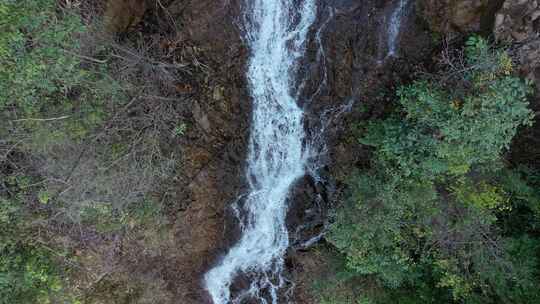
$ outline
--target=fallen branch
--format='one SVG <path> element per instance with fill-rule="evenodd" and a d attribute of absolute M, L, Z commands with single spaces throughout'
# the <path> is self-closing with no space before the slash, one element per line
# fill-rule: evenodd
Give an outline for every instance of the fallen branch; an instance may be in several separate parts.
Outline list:
<path fill-rule="evenodd" d="M 12 120 L 12 122 L 32 121 L 37 121 L 41 122 L 50 121 L 61 120 L 66 119 L 70 117 L 70 115 L 65 115 L 67 116 L 63 116 L 52 118 L 30 118 L 22 119 Z"/>
<path fill-rule="evenodd" d="M 103 64 L 107 63 L 109 61 L 107 60 L 101 60 L 87 56 L 79 54 L 76 53 L 71 51 L 67 50 L 64 49 L 64 51 L 81 59 L 82 59 L 96 63 Z"/>

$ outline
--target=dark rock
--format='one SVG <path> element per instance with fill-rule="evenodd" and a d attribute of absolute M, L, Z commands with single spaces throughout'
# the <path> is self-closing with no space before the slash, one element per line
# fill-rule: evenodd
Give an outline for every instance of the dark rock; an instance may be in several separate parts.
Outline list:
<path fill-rule="evenodd" d="M 428 23 L 432 31 L 449 36 L 453 36 L 462 33 L 481 32 L 489 35 L 492 28 L 494 19 L 494 15 L 501 5 L 503 0 L 418 0 L 418 12 Z"/>
<path fill-rule="evenodd" d="M 230 211 L 229 206 L 243 190 L 244 180 L 244 163 L 251 111 L 251 105 L 245 88 L 244 71 L 246 56 L 235 21 L 239 13 L 239 5 L 233 1 L 193 0 L 164 0 L 159 3 L 166 9 L 167 16 L 177 21 L 178 31 L 167 40 L 175 43 L 164 47 L 182 48 L 182 54 L 194 62 L 192 77 L 188 88 L 180 87 L 183 93 L 189 92 L 192 106 L 190 126 L 182 143 L 183 159 L 178 185 L 178 204 L 171 234 L 172 243 L 163 246 L 161 267 L 152 269 L 139 269 L 137 264 L 131 265 L 135 273 L 155 272 L 157 276 L 165 278 L 169 292 L 175 295 L 175 303 L 198 304 L 210 302 L 202 283 L 203 274 L 217 261 L 220 254 L 231 245 L 238 234 L 235 220 Z"/>
<path fill-rule="evenodd" d="M 540 1 L 534 0 L 512 0 L 514 1 L 507 0 L 501 9 L 496 15 L 495 27 L 493 31 L 497 40 L 504 42 L 516 42 L 520 43 L 536 39 L 538 39 L 540 34 Z"/>
<path fill-rule="evenodd" d="M 136 26 L 142 20 L 143 16 L 147 9 L 147 5 L 146 0 L 109 0 L 106 7 L 104 19 L 105 19 L 105 28 L 111 33 L 123 33 Z"/>

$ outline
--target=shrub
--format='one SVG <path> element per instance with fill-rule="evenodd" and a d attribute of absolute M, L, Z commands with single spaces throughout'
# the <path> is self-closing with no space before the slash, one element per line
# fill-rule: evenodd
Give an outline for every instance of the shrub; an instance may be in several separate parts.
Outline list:
<path fill-rule="evenodd" d="M 28 215 L 19 195 L 14 197 L 0 197 L 0 304 L 50 303 L 53 297 L 59 296 L 63 283 L 59 267 L 54 260 L 51 252 L 32 236 L 31 221 L 35 219 Z M 21 185 L 13 184 L 10 188 L 16 188 Z"/>

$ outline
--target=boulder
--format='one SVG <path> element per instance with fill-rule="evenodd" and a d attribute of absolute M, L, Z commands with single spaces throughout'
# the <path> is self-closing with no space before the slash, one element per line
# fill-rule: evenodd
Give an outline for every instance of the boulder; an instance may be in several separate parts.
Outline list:
<path fill-rule="evenodd" d="M 540 1 L 536 0 L 506 0 L 501 10 L 496 15 L 494 31 L 494 34 L 497 40 L 501 42 L 524 42 L 536 39 L 539 37 L 540 29 Z"/>
<path fill-rule="evenodd" d="M 535 83 L 536 88 L 540 88 L 540 39 L 537 38 L 526 43 L 520 46 L 516 51 L 519 62 L 520 73 L 525 77 Z"/>
<path fill-rule="evenodd" d="M 518 59 L 520 72 L 523 76 L 535 83 L 537 88 L 540 88 L 540 0 L 506 0 L 501 9 L 496 15 L 496 20 L 493 32 L 495 37 L 498 42 L 510 44 L 514 44 L 513 50 L 515 57 Z"/>
<path fill-rule="evenodd" d="M 452 0 L 418 0 L 418 11 L 428 23 L 431 30 L 440 33 L 465 32 L 470 32 L 479 31 L 484 10 L 487 5 L 488 0 L 460 0 L 456 1 Z"/>
<path fill-rule="evenodd" d="M 449 36 L 453 36 L 461 34 L 475 33 L 490 34 L 494 23 L 495 14 L 500 8 L 504 0 L 417 0 L 418 13 L 426 22 L 431 30 L 438 33 Z"/>
<path fill-rule="evenodd" d="M 135 26 L 140 23 L 147 8 L 146 0 L 108 0 L 104 16 L 106 30 L 113 34 L 126 32 Z"/>

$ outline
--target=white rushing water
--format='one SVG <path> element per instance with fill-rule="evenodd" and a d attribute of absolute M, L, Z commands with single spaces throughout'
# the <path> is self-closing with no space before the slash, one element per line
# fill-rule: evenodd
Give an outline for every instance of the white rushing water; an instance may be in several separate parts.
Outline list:
<path fill-rule="evenodd" d="M 282 274 L 285 253 L 289 245 L 289 237 L 285 221 L 288 207 L 287 202 L 290 189 L 294 182 L 305 174 L 310 150 L 305 144 L 305 138 L 302 109 L 297 105 L 298 88 L 297 81 L 297 71 L 300 60 L 304 54 L 308 33 L 316 18 L 316 0 L 247 0 L 244 22 L 245 39 L 251 50 L 247 75 L 250 90 L 253 101 L 253 113 L 248 155 L 247 178 L 249 185 L 249 191 L 242 206 L 238 206 L 237 211 L 241 225 L 241 235 L 239 240 L 226 254 L 218 264 L 205 275 L 206 287 L 215 304 L 238 303 L 245 299 L 254 299 L 261 303 L 278 304 L 278 290 L 286 284 Z M 233 282 L 240 275 L 245 275 L 249 280 L 249 287 L 231 294 L 230 288 Z"/>
<path fill-rule="evenodd" d="M 397 46 L 399 42 L 399 36 L 403 20 L 406 14 L 406 9 L 410 0 L 399 0 L 398 4 L 392 13 L 388 27 L 388 35 L 387 44 L 388 50 L 387 57 L 393 56 L 397 56 Z"/>

